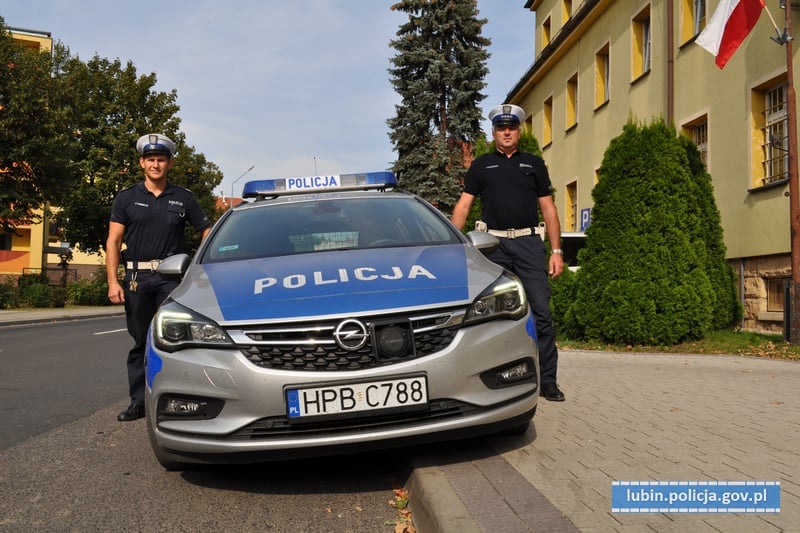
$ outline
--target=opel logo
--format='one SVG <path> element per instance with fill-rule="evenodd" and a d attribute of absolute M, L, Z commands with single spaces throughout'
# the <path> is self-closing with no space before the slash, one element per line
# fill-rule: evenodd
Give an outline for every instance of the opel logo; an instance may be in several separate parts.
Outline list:
<path fill-rule="evenodd" d="M 333 336 L 337 344 L 342 348 L 349 351 L 354 351 L 358 350 L 364 346 L 368 339 L 368 331 L 366 325 L 360 321 L 355 319 L 348 319 L 339 323 L 333 332 Z"/>

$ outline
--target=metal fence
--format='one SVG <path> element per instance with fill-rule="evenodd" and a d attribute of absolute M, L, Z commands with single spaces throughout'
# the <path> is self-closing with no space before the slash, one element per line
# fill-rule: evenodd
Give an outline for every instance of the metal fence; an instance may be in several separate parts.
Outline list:
<path fill-rule="evenodd" d="M 23 268 L 23 275 L 29 275 L 44 274 L 47 278 L 49 286 L 65 286 L 78 280 L 78 273 L 76 269 L 50 268 L 41 269 L 37 268 Z"/>

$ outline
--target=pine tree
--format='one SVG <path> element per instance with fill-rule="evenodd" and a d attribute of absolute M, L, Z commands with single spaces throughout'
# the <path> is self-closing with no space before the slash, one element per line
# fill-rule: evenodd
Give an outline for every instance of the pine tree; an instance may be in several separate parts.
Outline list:
<path fill-rule="evenodd" d="M 468 163 L 465 159 L 471 152 L 476 139 L 481 135 L 481 111 L 478 104 L 486 97 L 481 92 L 485 86 L 486 63 L 490 41 L 480 34 L 486 19 L 478 19 L 477 1 L 473 0 L 405 0 L 394 4 L 391 8 L 408 14 L 409 21 L 402 25 L 390 44 L 398 53 L 391 61 L 394 67 L 389 69 L 392 84 L 401 97 L 401 102 L 396 108 L 396 116 L 387 121 L 390 131 L 390 138 L 398 154 L 393 170 L 397 173 L 402 187 L 423 197 L 448 213 L 459 196 L 461 183 Z"/>

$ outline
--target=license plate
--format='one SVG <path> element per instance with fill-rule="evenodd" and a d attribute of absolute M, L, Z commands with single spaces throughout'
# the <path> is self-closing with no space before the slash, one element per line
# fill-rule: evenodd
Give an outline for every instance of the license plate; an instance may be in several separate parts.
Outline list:
<path fill-rule="evenodd" d="M 424 408 L 428 401 L 426 376 L 414 376 L 387 380 L 309 387 L 290 388 L 286 390 L 287 414 L 290 419 L 298 420 L 307 417 L 329 416 L 368 411 L 381 411 L 389 409 Z"/>

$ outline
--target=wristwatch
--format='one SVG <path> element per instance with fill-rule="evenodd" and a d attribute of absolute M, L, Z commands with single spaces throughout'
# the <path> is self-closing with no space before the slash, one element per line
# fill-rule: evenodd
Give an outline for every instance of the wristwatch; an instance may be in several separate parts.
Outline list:
<path fill-rule="evenodd" d="M 556 254 L 564 255 L 563 254 L 563 250 L 559 248 L 557 248 L 551 250 L 551 253 Z"/>

